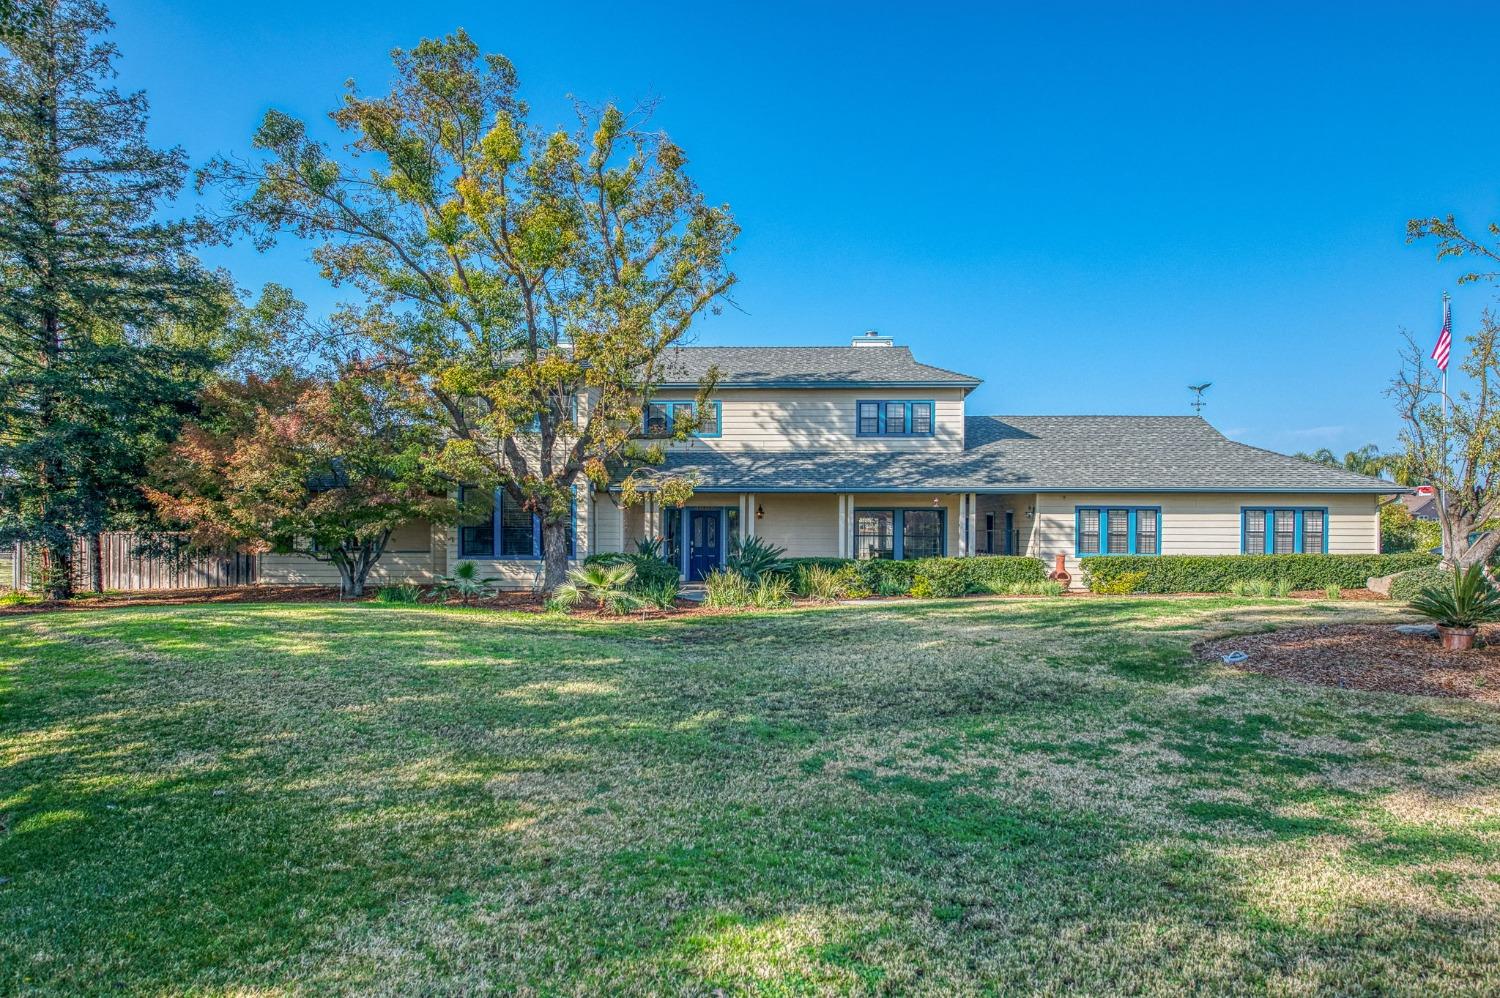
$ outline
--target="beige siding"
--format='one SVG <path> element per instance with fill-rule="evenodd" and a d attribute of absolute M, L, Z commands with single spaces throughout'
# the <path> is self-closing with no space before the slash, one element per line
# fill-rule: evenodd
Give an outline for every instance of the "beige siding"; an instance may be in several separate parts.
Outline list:
<path fill-rule="evenodd" d="M 962 450 L 965 400 L 960 389 L 880 389 L 856 390 L 764 389 L 760 390 L 724 390 L 713 397 L 720 402 L 722 435 L 670 445 L 675 448 L 704 448 L 712 450 L 819 451 L 863 450 L 867 451 Z M 861 437 L 856 434 L 856 402 L 860 400 L 918 400 L 935 402 L 934 434 L 929 437 Z M 657 401 L 670 401 L 679 397 L 662 393 Z"/>
<path fill-rule="evenodd" d="M 1050 562 L 1057 553 L 1066 554 L 1068 569 L 1076 578 L 1081 574 L 1074 553 L 1075 510 L 1080 506 L 1159 506 L 1161 510 L 1161 545 L 1163 554 L 1240 554 L 1240 519 L 1242 507 L 1325 507 L 1328 511 L 1328 553 L 1376 553 L 1379 549 L 1378 497 L 1317 494 L 1077 494 L 1038 495 L 1032 551 Z"/>
<path fill-rule="evenodd" d="M 368 581 L 372 585 L 405 582 L 431 582 L 441 573 L 434 571 L 432 538 L 433 528 L 427 521 L 417 520 L 404 525 L 394 531 L 381 558 L 371 570 Z M 267 584 L 338 586 L 341 581 L 339 571 L 333 564 L 300 555 L 267 554 L 262 556 L 260 568 L 260 581 Z"/>
<path fill-rule="evenodd" d="M 764 511 L 764 516 L 756 519 L 755 534 L 766 542 L 785 549 L 787 557 L 823 557 L 836 555 L 838 548 L 838 496 L 833 494 L 757 494 L 757 506 Z"/>
<path fill-rule="evenodd" d="M 589 554 L 625 551 L 625 510 L 618 505 L 618 501 L 604 492 L 593 496 L 591 515 L 593 528 L 589 533 L 589 543 L 587 548 L 580 548 L 580 552 Z"/>
<path fill-rule="evenodd" d="M 481 575 L 499 579 L 498 585 L 505 589 L 537 589 L 541 587 L 543 568 L 540 559 L 505 559 L 460 557 L 458 550 L 459 532 L 456 528 L 445 532 L 445 558 L 450 568 L 461 561 L 470 561 L 476 564 Z M 595 496 L 581 497 L 577 505 L 576 542 L 577 558 L 569 561 L 569 568 L 578 566 L 591 550 L 590 546 L 594 541 L 594 524 Z M 604 496 L 598 496 L 598 503 L 608 506 L 609 500 Z"/>

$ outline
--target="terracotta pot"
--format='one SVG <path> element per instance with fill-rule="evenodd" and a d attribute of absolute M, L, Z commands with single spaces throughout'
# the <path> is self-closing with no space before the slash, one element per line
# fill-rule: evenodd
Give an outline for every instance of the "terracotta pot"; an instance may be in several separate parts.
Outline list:
<path fill-rule="evenodd" d="M 1060 553 L 1056 555 L 1054 569 L 1048 576 L 1049 580 L 1061 582 L 1065 585 L 1069 584 L 1071 580 L 1071 575 L 1067 571 L 1065 565 L 1065 555 Z"/>
<path fill-rule="evenodd" d="M 1463 628 L 1450 627 L 1439 625 L 1438 631 L 1443 648 L 1447 650 L 1463 651 L 1473 649 L 1478 629 L 1473 627 Z"/>

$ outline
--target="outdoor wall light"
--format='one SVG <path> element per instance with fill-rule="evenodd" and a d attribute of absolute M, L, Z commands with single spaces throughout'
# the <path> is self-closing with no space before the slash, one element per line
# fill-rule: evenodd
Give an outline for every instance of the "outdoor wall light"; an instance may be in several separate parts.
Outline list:
<path fill-rule="evenodd" d="M 758 520 L 764 518 L 765 513 L 763 505 L 758 504 L 756 511 L 756 517 Z"/>

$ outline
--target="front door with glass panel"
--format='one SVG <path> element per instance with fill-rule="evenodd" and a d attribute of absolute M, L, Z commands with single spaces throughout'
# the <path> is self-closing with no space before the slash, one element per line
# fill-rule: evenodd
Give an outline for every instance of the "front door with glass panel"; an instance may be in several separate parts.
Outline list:
<path fill-rule="evenodd" d="M 722 539 L 722 511 L 718 509 L 689 509 L 688 536 L 688 579 L 700 581 L 721 564 Z"/>

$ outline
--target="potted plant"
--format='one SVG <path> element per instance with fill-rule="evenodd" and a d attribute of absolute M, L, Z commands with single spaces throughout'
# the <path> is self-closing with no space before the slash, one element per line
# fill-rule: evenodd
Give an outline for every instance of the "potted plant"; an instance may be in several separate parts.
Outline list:
<path fill-rule="evenodd" d="M 1475 564 L 1465 571 L 1454 568 L 1452 585 L 1425 588 L 1410 600 L 1411 608 L 1435 622 L 1444 648 L 1450 650 L 1467 650 L 1473 647 L 1479 624 L 1500 620 L 1500 595 L 1484 576 L 1482 564 Z"/>

